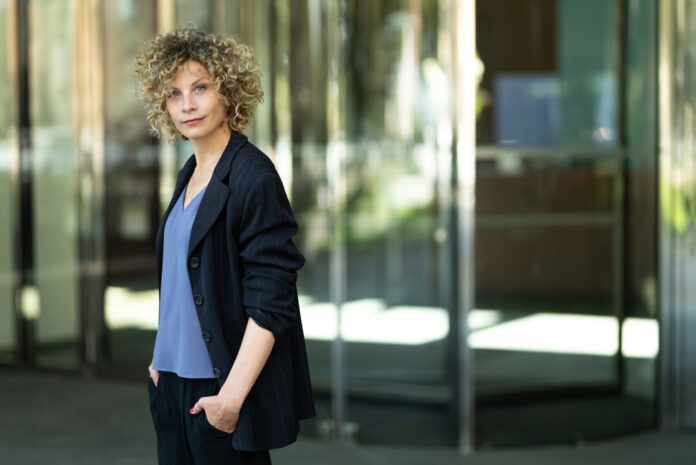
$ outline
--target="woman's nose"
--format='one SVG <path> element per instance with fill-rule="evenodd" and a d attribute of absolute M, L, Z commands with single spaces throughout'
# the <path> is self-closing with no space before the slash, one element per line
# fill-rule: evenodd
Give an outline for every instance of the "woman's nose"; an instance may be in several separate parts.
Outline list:
<path fill-rule="evenodd" d="M 195 99 L 194 99 L 192 94 L 184 94 L 182 97 L 182 110 L 185 111 L 190 111 L 195 109 L 196 108 Z"/>

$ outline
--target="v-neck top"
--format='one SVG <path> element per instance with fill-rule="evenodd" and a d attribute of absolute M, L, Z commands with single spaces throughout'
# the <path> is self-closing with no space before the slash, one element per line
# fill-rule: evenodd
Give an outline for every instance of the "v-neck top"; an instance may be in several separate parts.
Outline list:
<path fill-rule="evenodd" d="M 187 265 L 188 246 L 193 223 L 207 186 L 202 189 L 189 203 L 184 210 L 184 200 L 187 189 L 186 185 L 166 220 L 164 232 L 162 276 L 160 295 L 159 322 L 153 356 L 153 369 L 172 372 L 183 378 L 214 378 L 213 367 L 204 341 L 192 294 Z"/>

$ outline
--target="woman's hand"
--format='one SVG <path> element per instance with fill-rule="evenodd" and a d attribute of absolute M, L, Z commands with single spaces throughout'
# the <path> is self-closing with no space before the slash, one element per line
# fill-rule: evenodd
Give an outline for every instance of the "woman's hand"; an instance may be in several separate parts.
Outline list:
<path fill-rule="evenodd" d="M 209 423 L 215 428 L 230 434 L 236 430 L 240 412 L 245 399 L 267 360 L 274 344 L 274 336 L 270 331 L 259 326 L 253 319 L 249 318 L 243 339 L 235 361 L 226 380 L 217 395 L 201 397 L 189 412 L 195 415 L 204 410 Z"/>
<path fill-rule="evenodd" d="M 223 402 L 223 399 L 218 395 L 199 398 L 193 408 L 190 409 L 190 413 L 195 415 L 204 410 L 208 421 L 214 428 L 227 433 L 231 433 L 236 430 L 239 417 L 239 413 L 240 409 L 229 405 Z"/>
<path fill-rule="evenodd" d="M 157 388 L 158 383 L 159 375 L 159 374 L 158 370 L 153 369 L 152 366 L 153 364 L 152 361 L 148 368 L 150 378 L 152 378 L 153 382 Z"/>

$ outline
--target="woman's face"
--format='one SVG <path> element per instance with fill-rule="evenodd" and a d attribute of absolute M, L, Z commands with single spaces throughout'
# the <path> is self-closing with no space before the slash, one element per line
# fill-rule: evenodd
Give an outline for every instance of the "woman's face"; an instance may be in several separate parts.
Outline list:
<path fill-rule="evenodd" d="M 169 114 L 180 133 L 191 140 L 215 137 L 220 132 L 227 133 L 227 127 L 225 123 L 226 107 L 207 71 L 203 65 L 195 61 L 188 61 L 179 70 L 167 88 L 166 104 Z"/>

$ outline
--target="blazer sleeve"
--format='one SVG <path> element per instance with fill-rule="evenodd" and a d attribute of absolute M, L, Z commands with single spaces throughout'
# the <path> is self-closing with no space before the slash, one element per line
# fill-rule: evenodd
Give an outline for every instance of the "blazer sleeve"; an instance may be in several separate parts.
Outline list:
<path fill-rule="evenodd" d="M 299 310 L 296 305 L 296 286 L 297 270 L 303 266 L 305 260 L 291 239 L 299 230 L 280 178 L 276 173 L 263 175 L 254 181 L 246 196 L 242 210 L 239 234 L 239 250 L 242 267 L 242 301 L 246 314 L 260 326 L 272 332 L 276 339 L 291 327 L 297 319 Z"/>

